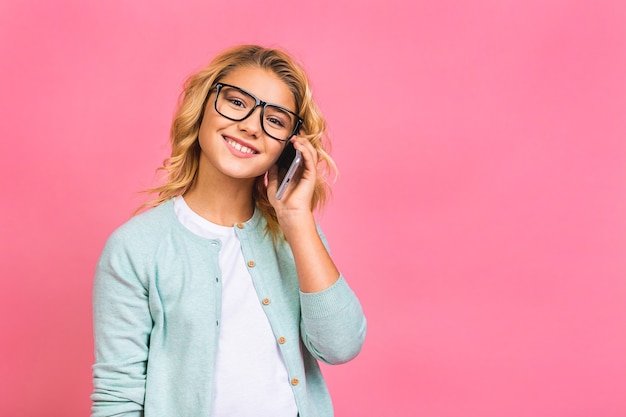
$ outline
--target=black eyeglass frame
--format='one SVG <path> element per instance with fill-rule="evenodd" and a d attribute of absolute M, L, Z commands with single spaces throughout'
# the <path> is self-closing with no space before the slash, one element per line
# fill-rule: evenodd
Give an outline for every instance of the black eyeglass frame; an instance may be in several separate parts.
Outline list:
<path fill-rule="evenodd" d="M 282 142 L 288 142 L 299 130 L 303 124 L 304 120 L 291 110 L 279 105 L 263 101 L 244 89 L 233 85 L 222 83 L 217 83 L 211 88 L 216 90 L 216 94 L 214 102 L 214 107 L 217 113 L 226 118 L 233 121 L 241 121 L 246 119 L 255 111 L 257 107 L 262 106 L 260 117 L 261 127 L 264 133 L 271 137 L 273 139 Z M 241 91 L 253 98 L 255 100 L 255 104 L 245 116 L 241 118 L 234 118 L 224 115 L 218 110 L 217 101 L 220 91 L 224 87 L 230 87 Z M 274 107 L 278 108 L 292 115 L 297 119 L 293 130 L 290 134 L 287 139 L 279 139 L 269 133 L 265 128 L 263 119 L 265 110 L 268 105 Z"/>

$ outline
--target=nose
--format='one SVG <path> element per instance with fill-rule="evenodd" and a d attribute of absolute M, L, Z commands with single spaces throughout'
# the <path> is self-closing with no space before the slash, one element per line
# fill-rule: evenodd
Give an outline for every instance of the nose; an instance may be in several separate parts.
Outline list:
<path fill-rule="evenodd" d="M 248 117 L 238 122 L 238 126 L 239 130 L 245 132 L 251 136 L 258 138 L 262 133 L 262 122 L 261 118 L 263 109 L 263 105 L 258 105 L 252 112 Z"/>

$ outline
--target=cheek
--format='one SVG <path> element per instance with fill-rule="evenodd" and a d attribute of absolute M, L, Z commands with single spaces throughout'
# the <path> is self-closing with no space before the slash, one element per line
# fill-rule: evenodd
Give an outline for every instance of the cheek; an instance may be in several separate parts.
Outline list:
<path fill-rule="evenodd" d="M 273 161 L 276 162 L 276 161 L 284 150 L 285 146 L 283 143 L 276 141 L 272 139 L 273 142 L 275 142 L 275 145 L 268 148 L 269 152 L 270 153 L 271 153 L 273 157 Z"/>
<path fill-rule="evenodd" d="M 200 141 L 205 140 L 216 131 L 217 125 L 215 118 L 211 115 L 206 115 L 206 113 L 202 121 L 198 132 L 198 136 Z"/>

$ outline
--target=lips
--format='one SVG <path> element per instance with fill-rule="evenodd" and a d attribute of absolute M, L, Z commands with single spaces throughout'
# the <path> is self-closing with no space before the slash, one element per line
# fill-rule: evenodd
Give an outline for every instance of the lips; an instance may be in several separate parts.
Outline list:
<path fill-rule="evenodd" d="M 258 151 L 252 148 L 242 144 L 239 142 L 229 137 L 224 137 L 224 139 L 228 144 L 229 145 L 236 150 L 245 154 L 249 154 L 251 155 L 259 153 Z"/>

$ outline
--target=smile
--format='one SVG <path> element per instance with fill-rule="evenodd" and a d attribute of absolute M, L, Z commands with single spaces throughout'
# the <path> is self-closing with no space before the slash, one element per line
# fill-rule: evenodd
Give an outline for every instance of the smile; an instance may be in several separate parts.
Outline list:
<path fill-rule="evenodd" d="M 243 153 L 250 154 L 257 154 L 258 152 L 235 141 L 229 138 L 224 138 L 227 143 L 232 147 L 238 151 Z"/>

